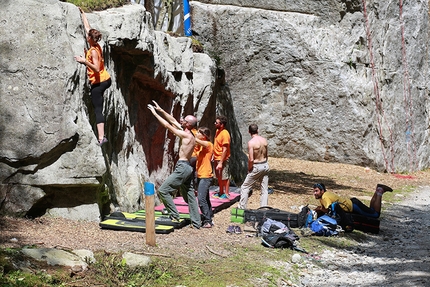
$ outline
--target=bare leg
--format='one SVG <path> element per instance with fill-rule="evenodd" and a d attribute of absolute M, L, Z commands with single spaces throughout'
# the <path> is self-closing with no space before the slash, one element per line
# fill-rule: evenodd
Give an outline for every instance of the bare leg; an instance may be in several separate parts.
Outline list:
<path fill-rule="evenodd" d="M 222 177 L 220 177 L 219 182 L 219 195 L 221 195 L 225 193 L 224 188 L 224 180 L 222 180 Z"/>
<path fill-rule="evenodd" d="M 224 192 L 225 180 L 223 180 L 223 172 L 224 166 L 222 169 L 218 169 L 216 168 L 218 164 L 219 161 L 214 161 L 214 169 L 215 173 L 218 183 L 219 188 L 218 195 L 220 196 L 225 193 Z"/>
<path fill-rule="evenodd" d="M 384 188 L 377 186 L 373 196 L 370 202 L 370 208 L 373 208 L 376 212 L 380 213 L 381 212 L 382 198 L 383 195 L 386 191 Z"/>
<path fill-rule="evenodd" d="M 229 195 L 229 188 L 230 184 L 229 179 L 225 180 L 222 181 L 224 181 L 225 193 L 228 197 Z"/>
<path fill-rule="evenodd" d="M 226 194 L 226 180 L 223 180 L 222 177 L 222 175 L 219 179 L 219 195 Z"/>
<path fill-rule="evenodd" d="M 373 194 L 371 201 L 370 202 L 370 207 L 374 209 L 375 211 L 379 213 L 381 212 L 382 198 L 382 194 L 378 194 L 375 190 L 374 196 Z"/>
<path fill-rule="evenodd" d="M 222 169 L 216 169 L 217 165 L 218 165 L 218 161 L 215 161 L 215 173 L 218 181 L 219 189 L 218 195 L 220 196 L 224 194 L 227 196 L 229 196 L 229 179 L 223 179 L 223 175 L 225 171 L 225 166 L 222 167 Z"/>
<path fill-rule="evenodd" d="M 105 136 L 104 129 L 104 125 L 106 124 L 102 123 L 98 123 L 100 124 L 97 124 L 98 137 L 99 143 L 102 139 L 103 141 L 104 134 Z"/>
<path fill-rule="evenodd" d="M 219 171 L 216 170 L 216 175 L 218 183 L 219 188 L 218 195 L 222 195 L 224 191 L 223 190 L 223 183 L 222 176 Z"/>

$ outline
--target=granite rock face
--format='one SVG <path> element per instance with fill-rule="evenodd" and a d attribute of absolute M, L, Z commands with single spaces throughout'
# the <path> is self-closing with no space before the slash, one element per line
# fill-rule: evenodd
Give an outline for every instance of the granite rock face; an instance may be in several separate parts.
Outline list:
<path fill-rule="evenodd" d="M 428 61 L 428 1 L 407 2 L 400 6 L 398 1 L 274 1 L 203 0 L 191 2 L 192 8 L 193 30 L 196 36 L 204 45 L 207 52 L 217 59 L 217 65 L 225 70 L 225 80 L 229 88 L 240 132 L 246 136 L 249 123 L 259 124 L 261 134 L 269 139 L 270 155 L 278 157 L 290 157 L 309 160 L 347 163 L 367 166 L 390 172 L 412 171 L 429 167 L 429 151 L 427 147 L 429 138 Z"/>
<path fill-rule="evenodd" d="M 215 100 L 212 92 L 215 85 L 215 66 L 209 55 L 193 53 L 190 38 L 174 38 L 165 33 L 154 31 L 150 24 L 151 16 L 141 5 L 128 5 L 115 9 L 87 14 L 91 26 L 101 31 L 103 35 L 102 44 L 106 67 L 112 78 L 112 85 L 105 94 L 106 133 L 109 142 L 100 149 L 95 134 L 95 118 L 90 96 L 85 67 L 75 61 L 74 56 L 83 54 L 85 43 L 84 30 L 77 6 L 53 0 L 31 1 L 7 1 L 1 6 L 0 27 L 3 31 L 0 37 L 1 54 L 0 61 L 1 104 L 0 129 L 0 214 L 39 216 L 53 208 L 56 214 L 73 213 L 73 208 L 87 205 L 89 217 L 94 218 L 94 203 L 98 203 L 99 213 L 105 214 L 116 208 L 125 211 L 135 211 L 144 207 L 142 195 L 144 181 L 151 181 L 158 186 L 170 173 L 177 157 L 178 141 L 162 127 L 147 109 L 147 104 L 155 99 L 167 111 L 173 113 L 177 118 L 185 114 L 195 114 L 200 119 L 207 118 L 206 122 L 214 123 L 215 115 Z"/>
<path fill-rule="evenodd" d="M 39 216 L 45 214 L 78 215 L 87 214 L 93 221 L 97 210 L 102 215 L 114 210 L 135 211 L 144 207 L 143 183 L 150 180 L 158 187 L 171 172 L 177 159 L 178 140 L 159 125 L 146 108 L 153 99 L 177 118 L 195 113 L 201 126 L 212 128 L 216 114 L 225 114 L 229 119 L 228 128 L 232 136 L 231 166 L 234 180 L 239 184 L 246 174 L 246 146 L 249 123 L 258 123 L 261 134 L 269 139 L 269 156 L 358 164 L 393 172 L 410 171 L 429 167 L 429 158 L 428 43 L 428 3 L 423 1 L 407 2 L 400 6 L 396 1 L 312 1 L 250 1 L 228 0 L 191 2 L 194 35 L 204 46 L 206 54 L 193 53 L 191 39 L 154 31 L 151 16 L 142 5 L 132 5 L 87 14 L 90 24 L 103 33 L 102 43 L 106 67 L 112 78 L 112 85 L 105 94 L 106 133 L 109 142 L 101 148 L 97 145 L 94 114 L 85 67 L 75 62 L 74 56 L 83 54 L 85 43 L 83 25 L 76 6 L 56 0 L 2 1 L 0 20 L 0 166 L 0 214 Z"/>

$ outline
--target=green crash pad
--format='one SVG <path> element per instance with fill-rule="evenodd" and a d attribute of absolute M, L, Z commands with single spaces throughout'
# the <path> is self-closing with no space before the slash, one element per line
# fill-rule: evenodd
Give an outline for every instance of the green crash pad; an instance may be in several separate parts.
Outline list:
<path fill-rule="evenodd" d="M 179 213 L 181 219 L 188 219 L 188 220 L 190 219 L 190 215 L 188 214 Z M 136 212 L 133 214 L 145 216 L 146 213 L 145 210 L 140 210 Z M 160 211 L 156 211 L 154 212 L 155 216 L 163 216 L 163 213 Z M 164 216 L 166 216 L 165 214 Z"/>
<path fill-rule="evenodd" d="M 120 230 L 129 231 L 146 232 L 146 225 L 144 220 L 128 219 L 115 219 L 107 219 L 99 223 L 99 227 L 106 229 Z M 155 232 L 158 234 L 166 234 L 170 233 L 174 231 L 174 227 L 172 226 L 155 224 Z"/>
<path fill-rule="evenodd" d="M 244 213 L 244 209 L 232 208 L 231 211 L 230 221 L 236 223 L 243 223 L 245 222 Z"/>
<path fill-rule="evenodd" d="M 230 220 L 230 222 L 239 223 L 245 223 L 245 218 L 240 216 L 231 215 Z"/>
<path fill-rule="evenodd" d="M 189 224 L 189 220 L 181 218 L 178 222 L 174 222 L 167 216 L 160 213 L 159 214 L 155 213 L 155 224 L 158 225 L 163 225 L 172 226 L 176 229 L 181 228 Z M 118 212 L 114 212 L 105 219 L 127 219 L 137 221 L 144 221 L 145 223 L 146 217 L 145 213 L 138 212 L 134 213 Z"/>
<path fill-rule="evenodd" d="M 240 217 L 244 217 L 245 210 L 243 209 L 236 208 L 232 208 L 231 211 L 231 215 L 240 216 Z"/>

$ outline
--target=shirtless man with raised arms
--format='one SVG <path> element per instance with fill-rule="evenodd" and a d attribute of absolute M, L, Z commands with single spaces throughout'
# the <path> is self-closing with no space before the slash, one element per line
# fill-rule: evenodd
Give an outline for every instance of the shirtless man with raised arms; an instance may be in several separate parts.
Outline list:
<path fill-rule="evenodd" d="M 266 139 L 258 135 L 258 126 L 255 124 L 251 124 L 249 127 L 249 131 L 251 138 L 248 143 L 248 174 L 241 187 L 241 196 L 238 208 L 242 209 L 246 209 L 247 204 L 250 190 L 255 182 L 259 182 L 261 186 L 260 207 L 267 206 L 268 204 L 268 174 L 269 170 L 268 159 L 268 144 Z"/>
<path fill-rule="evenodd" d="M 177 122 L 175 118 L 166 112 L 159 106 L 157 102 L 153 101 L 154 105 L 148 104 L 148 108 L 161 124 L 171 132 L 181 139 L 181 142 L 179 150 L 179 159 L 172 174 L 168 177 L 158 190 L 160 197 L 169 213 L 172 220 L 179 220 L 180 216 L 174 203 L 172 195 L 175 191 L 179 189 L 184 200 L 188 203 L 191 222 L 193 227 L 197 228 L 197 229 L 201 227 L 201 219 L 194 191 L 193 180 L 193 169 L 189 162 L 195 145 L 195 138 L 191 131 L 197 125 L 197 119 L 191 115 L 187 115 L 181 123 Z M 161 117 L 158 113 L 162 115 Z"/>

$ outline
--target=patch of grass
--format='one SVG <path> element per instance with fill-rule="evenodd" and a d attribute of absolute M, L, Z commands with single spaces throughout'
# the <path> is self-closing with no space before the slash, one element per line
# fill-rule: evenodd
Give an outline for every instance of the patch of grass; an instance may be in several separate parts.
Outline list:
<path fill-rule="evenodd" d="M 70 272 L 69 268 L 56 269 L 33 265 L 30 270 L 46 270 L 33 273 L 25 272 L 11 268 L 4 268 L 9 262 L 24 262 L 28 260 L 17 250 L 0 249 L 0 263 L 3 271 L 0 277 L 0 286 L 76 286 L 99 286 L 125 286 L 129 287 L 140 286 L 170 286 L 183 285 L 189 287 L 205 286 L 209 287 L 228 286 L 242 286 L 246 287 L 263 286 L 279 286 L 280 281 L 298 282 L 302 269 L 301 264 L 292 263 L 291 258 L 295 253 L 304 254 L 290 249 L 272 249 L 261 246 L 261 238 L 256 238 L 249 244 L 240 244 L 240 242 L 226 242 L 222 248 L 222 254 L 226 254 L 226 257 L 209 255 L 207 259 L 193 259 L 179 255 L 173 258 L 159 257 L 152 257 L 152 263 L 146 267 L 131 268 L 126 265 L 120 253 L 109 253 L 101 251 L 95 253 L 96 263 L 90 264 L 88 270 L 75 274 Z M 340 237 L 300 237 L 300 246 L 312 254 L 319 254 L 327 248 L 346 249 L 356 246 L 358 242 L 366 240 L 366 235 L 358 232 L 354 232 Z"/>
<path fill-rule="evenodd" d="M 402 200 L 417 189 L 417 186 L 407 185 L 405 186 L 401 186 L 403 187 L 399 190 L 395 190 L 392 192 L 385 192 L 383 196 L 383 199 L 384 201 L 393 203 L 394 202 L 398 202 Z"/>
<path fill-rule="evenodd" d="M 285 260 L 285 254 L 292 251 L 286 250 L 270 250 L 270 252 L 261 252 L 269 250 L 259 245 L 256 240 L 256 245 L 251 247 L 245 248 L 234 246 L 227 246 L 226 249 L 232 255 L 230 256 L 204 260 L 192 260 L 180 257 L 172 259 L 168 258 L 159 259 L 158 263 L 162 265 L 169 265 L 175 267 L 170 269 L 172 276 L 157 284 L 151 286 L 168 286 L 183 285 L 189 287 L 206 286 L 210 287 L 227 286 L 262 286 L 258 282 L 266 282 L 268 286 L 276 286 L 276 282 L 278 278 L 286 276 L 285 272 L 274 266 L 263 263 L 279 260 Z"/>
<path fill-rule="evenodd" d="M 188 287 L 199 286 L 215 287 L 222 286 L 275 286 L 278 278 L 290 278 L 292 274 L 287 274 L 285 267 L 281 264 L 276 264 L 272 262 L 289 262 L 293 253 L 291 250 L 269 249 L 265 248 L 259 244 L 259 239 L 254 246 L 244 248 L 240 246 L 227 246 L 226 250 L 232 255 L 227 257 L 211 258 L 204 260 L 191 260 L 185 257 L 167 258 L 152 257 L 153 261 L 149 266 L 132 268 L 128 267 L 123 260 L 120 253 L 108 253 L 101 251 L 95 253 L 96 263 L 90 265 L 87 271 L 75 274 L 70 272 L 68 267 L 50 269 L 45 266 L 32 265 L 32 267 L 24 270 L 42 270 L 44 271 L 26 272 L 12 268 L 11 262 L 25 262 L 29 258 L 23 258 L 21 253 L 17 250 L 0 249 L 0 263 L 3 271 L 0 277 L 0 286 L 21 286 L 25 287 L 36 286 L 69 286 L 79 282 L 80 286 L 125 286 L 129 287 L 138 286 L 168 286 L 183 285 Z"/>
<path fill-rule="evenodd" d="M 131 1 L 123 0 L 66 0 L 62 2 L 66 2 L 71 3 L 81 8 L 86 12 L 105 10 L 110 8 L 122 6 Z"/>
<path fill-rule="evenodd" d="M 99 252 L 95 254 L 96 261 L 97 262 L 90 266 L 91 273 L 85 275 L 85 277 L 92 278 L 92 281 L 105 286 L 157 286 L 158 282 L 164 283 L 165 279 L 171 278 L 170 268 L 173 267 L 165 264 L 161 265 L 156 263 L 152 263 L 145 267 L 136 267 L 132 268 L 126 265 L 125 261 L 122 259 L 121 254 L 117 253 L 108 254 L 104 252 Z"/>
<path fill-rule="evenodd" d="M 206 259 L 195 260 L 185 257 L 178 256 L 174 258 L 153 258 L 153 262 L 149 267 L 132 269 L 123 264 L 119 254 L 98 254 L 96 258 L 98 263 L 91 266 L 92 274 L 86 274 L 87 280 L 90 276 L 93 282 L 115 286 L 168 286 L 183 285 L 189 287 L 206 286 L 210 287 L 225 286 L 277 286 L 279 280 L 288 280 L 295 283 L 298 279 L 301 268 L 291 262 L 291 257 L 298 252 L 288 249 L 270 249 L 262 246 L 260 238 L 256 238 L 255 243 L 244 247 L 239 244 L 226 243 L 222 249 L 230 256 L 222 257 L 215 257 L 211 256 Z M 310 253 L 318 254 L 327 248 L 346 249 L 356 246 L 361 241 L 365 241 L 367 235 L 357 232 L 337 237 L 302 237 L 299 244 Z"/>
<path fill-rule="evenodd" d="M 52 272 L 47 272 L 48 269 L 45 262 L 37 262 L 26 257 L 21 253 L 19 249 L 0 248 L 0 286 L 8 287 L 17 286 L 23 287 L 46 286 L 65 286 L 62 282 L 67 281 L 70 277 L 65 269 L 55 267 L 50 270 Z"/>
<path fill-rule="evenodd" d="M 192 46 L 193 52 L 198 53 L 202 53 L 204 52 L 204 48 L 202 43 L 200 41 L 193 37 L 191 37 L 192 42 Z"/>
<path fill-rule="evenodd" d="M 309 254 L 320 253 L 324 249 L 330 247 L 336 249 L 349 249 L 356 246 L 361 242 L 366 241 L 366 235 L 360 232 L 354 231 L 355 232 L 342 234 L 338 236 L 328 237 L 320 236 L 300 237 L 300 247 L 306 250 Z"/>

